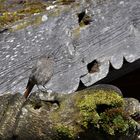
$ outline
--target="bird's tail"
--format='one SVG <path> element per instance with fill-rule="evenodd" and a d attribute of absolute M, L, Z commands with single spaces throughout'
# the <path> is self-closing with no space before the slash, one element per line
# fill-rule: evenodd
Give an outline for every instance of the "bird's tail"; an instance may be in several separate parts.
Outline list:
<path fill-rule="evenodd" d="M 32 90 L 35 84 L 33 83 L 29 80 L 27 85 L 26 88 L 26 89 L 24 93 L 24 97 L 27 98 Z"/>

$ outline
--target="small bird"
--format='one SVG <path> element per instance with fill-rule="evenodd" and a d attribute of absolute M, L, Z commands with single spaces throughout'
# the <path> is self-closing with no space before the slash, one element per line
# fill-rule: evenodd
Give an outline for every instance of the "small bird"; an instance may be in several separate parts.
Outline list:
<path fill-rule="evenodd" d="M 35 85 L 38 85 L 36 86 L 40 85 L 45 86 L 45 85 L 51 78 L 53 74 L 54 62 L 54 61 L 53 57 L 47 56 L 41 56 L 43 57 L 39 58 L 35 65 L 33 66 L 32 71 L 29 77 L 28 83 L 27 84 L 26 89 L 24 93 L 24 97 L 27 98 L 28 98 L 29 95 Z"/>

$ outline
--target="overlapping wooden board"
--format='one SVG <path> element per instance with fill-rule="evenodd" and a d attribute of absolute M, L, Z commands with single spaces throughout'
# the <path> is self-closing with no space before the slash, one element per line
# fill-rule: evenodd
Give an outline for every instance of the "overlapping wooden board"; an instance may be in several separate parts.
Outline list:
<path fill-rule="evenodd" d="M 8 91 L 18 91 L 22 93 L 26 87 L 27 81 L 31 71 L 32 67 L 38 58 L 43 55 L 48 55 L 50 54 L 54 56 L 56 63 L 55 62 L 54 72 L 53 76 L 46 86 L 49 91 L 66 93 L 70 93 L 74 91 L 78 88 L 79 82 L 81 80 L 85 86 L 89 86 L 93 84 L 103 78 L 108 74 L 110 63 L 116 69 L 120 69 L 123 63 L 124 58 L 131 63 L 140 58 L 140 0 L 99 0 L 79 1 L 81 0 L 74 2 L 70 5 L 66 5 L 60 6 L 61 12 L 56 16 L 50 16 L 47 12 L 41 17 L 47 19 L 43 23 L 37 26 L 30 26 L 26 28 L 12 32 L 5 32 L 0 34 L 0 93 Z M 78 22 L 78 14 L 83 12 L 91 18 L 91 21 L 88 25 L 80 26 Z M 87 70 L 87 65 L 95 60 L 99 63 L 99 67 L 97 72 L 90 73 L 88 69 Z"/>

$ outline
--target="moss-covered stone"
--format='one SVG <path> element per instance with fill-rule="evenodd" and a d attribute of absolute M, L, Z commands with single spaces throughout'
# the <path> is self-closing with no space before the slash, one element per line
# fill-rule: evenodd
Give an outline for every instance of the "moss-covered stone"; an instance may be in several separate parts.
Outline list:
<path fill-rule="evenodd" d="M 128 114 L 123 109 L 125 103 L 123 98 L 117 93 L 115 91 L 99 90 L 88 90 L 78 94 L 81 94 L 81 98 L 80 97 L 77 103 L 77 107 L 79 108 L 81 116 L 81 125 L 83 125 L 85 129 L 89 129 L 91 126 L 110 135 L 121 134 L 127 135 L 131 131 L 136 129 L 136 125 L 135 121 L 130 118 Z M 82 95 L 82 94 L 84 94 L 86 95 Z"/>
<path fill-rule="evenodd" d="M 63 98 L 63 102 L 61 104 L 60 102 L 60 107 L 54 111 L 50 113 L 49 117 L 49 119 L 54 121 L 54 125 L 53 127 L 55 131 L 57 131 L 59 139 L 64 137 L 69 139 L 73 139 L 77 138 L 80 134 L 86 131 L 89 131 L 90 128 L 99 132 L 103 132 L 104 134 L 111 135 L 121 134 L 126 135 L 136 128 L 136 124 L 123 109 L 125 103 L 123 97 L 121 96 L 116 92 L 112 90 L 107 90 L 101 89 L 97 90 L 93 89 L 91 89 L 87 90 L 79 91 L 78 93 L 70 95 L 66 98 Z"/>
<path fill-rule="evenodd" d="M 86 95 L 84 95 L 82 99 L 79 100 L 81 101 L 78 101 L 77 105 L 80 110 L 80 112 L 83 117 L 83 122 L 82 122 L 84 127 L 87 128 L 89 124 L 93 124 L 97 127 L 99 127 L 99 125 L 98 123 L 100 119 L 100 115 L 97 110 L 98 106 L 106 107 L 106 109 L 115 107 L 119 107 L 123 106 L 124 103 L 123 98 L 113 91 L 96 90 L 88 90 Z"/>
<path fill-rule="evenodd" d="M 58 93 L 59 104 L 56 102 L 42 101 L 37 97 L 40 95 L 33 93 L 30 97 L 25 103 L 20 106 L 21 110 L 15 116 L 15 107 L 17 110 L 17 104 L 21 104 L 21 100 L 17 101 L 17 96 L 22 97 L 20 95 L 14 96 L 11 101 L 12 95 L 9 95 L 10 99 L 8 103 L 8 110 L 2 111 L 2 107 L 0 108 L 2 113 L 0 117 L 2 121 L 0 122 L 2 127 L 0 127 L 0 138 L 8 136 L 11 138 L 13 135 L 13 129 L 14 131 L 14 135 L 18 136 L 18 139 L 29 139 L 27 138 L 36 139 L 58 140 L 67 139 L 71 140 L 75 139 L 88 140 L 98 139 L 102 140 L 107 139 L 112 140 L 116 137 L 119 139 L 117 136 L 122 137 L 123 135 L 124 139 L 129 139 L 129 135 L 133 134 L 137 135 L 137 123 L 131 117 L 128 112 L 123 109 L 125 103 L 122 96 L 121 96 L 115 91 L 98 87 L 99 89 L 88 89 L 71 94 L 62 95 Z M 16 119 L 16 125 L 6 125 L 12 122 L 14 123 Z M 0 105 L 5 105 L 5 100 L 3 104 L 3 98 Z M 8 97 L 4 96 L 6 101 Z M 12 116 L 8 115 L 12 113 Z M 24 102 L 24 97 L 22 99 Z"/>

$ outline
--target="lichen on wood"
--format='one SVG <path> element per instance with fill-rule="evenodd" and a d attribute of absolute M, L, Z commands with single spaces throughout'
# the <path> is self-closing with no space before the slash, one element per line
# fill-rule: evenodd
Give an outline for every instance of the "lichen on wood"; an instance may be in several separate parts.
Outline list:
<path fill-rule="evenodd" d="M 28 17 L 29 18 L 35 14 L 39 14 L 45 11 L 46 11 L 46 7 L 47 7 L 52 4 L 50 1 L 48 2 L 36 0 L 31 1 L 25 0 L 20 0 L 18 1 L 13 1 L 13 2 L 11 1 L 12 4 L 10 5 L 5 2 L 7 1 L 0 1 L 0 14 L 1 12 L 0 19 L 0 29 L 6 28 L 7 27 L 8 29 L 8 26 L 16 22 L 24 19 Z"/>
<path fill-rule="evenodd" d="M 12 3 L 11 5 L 6 3 L 6 1 L 4 0 L 5 1 L 0 1 L 0 14 L 1 12 L 0 19 L 0 29 L 2 30 L 4 28 L 8 28 L 8 26 L 18 21 L 23 20 L 26 18 L 33 18 L 31 17 L 35 14 L 40 14 L 44 12 L 47 12 L 47 7 L 57 5 L 68 5 L 76 1 L 74 0 L 58 0 L 53 2 L 53 1 L 34 0 L 28 1 L 30 0 L 22 0 L 16 1 L 16 0 L 12 2 L 13 1 L 9 1 Z M 57 15 L 55 9 L 53 12 L 48 15 Z M 33 24 L 25 24 L 28 25 L 28 26 Z M 23 28 L 27 27 L 23 25 Z M 20 24 L 19 26 L 21 27 Z"/>

